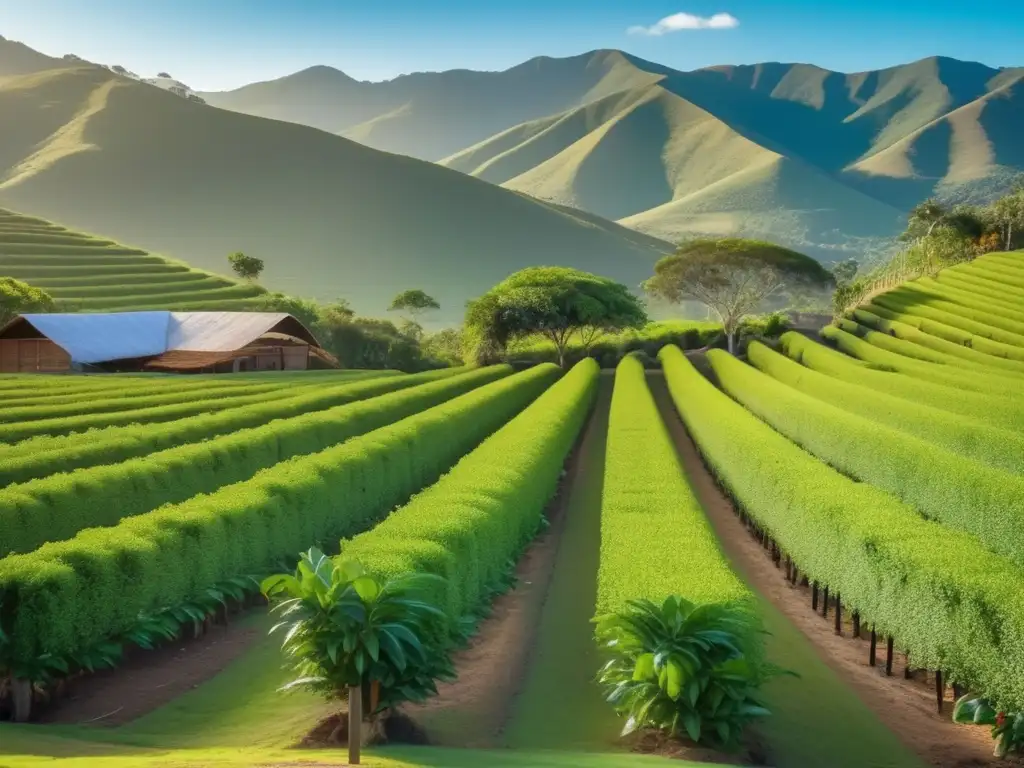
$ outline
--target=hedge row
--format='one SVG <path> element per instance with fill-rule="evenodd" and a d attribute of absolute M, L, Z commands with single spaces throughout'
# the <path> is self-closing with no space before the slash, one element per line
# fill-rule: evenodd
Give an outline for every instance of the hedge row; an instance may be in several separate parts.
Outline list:
<path fill-rule="evenodd" d="M 884 294 L 876 297 L 873 302 L 894 311 L 919 316 L 967 332 L 972 335 L 1020 348 L 1024 346 L 1024 325 L 1007 319 L 1000 320 L 998 325 L 990 323 L 988 319 L 978 320 L 974 319 L 965 308 L 953 306 L 958 311 L 954 312 L 929 304 L 923 304 L 891 294 Z M 974 316 L 981 315 L 991 315 L 987 313 L 974 313 Z"/>
<path fill-rule="evenodd" d="M 15 552 L 28 552 L 48 542 L 70 538 L 85 528 L 115 525 L 119 520 L 248 479 L 260 470 L 296 456 L 308 455 L 411 415 L 511 373 L 509 366 L 495 366 L 369 399 L 229 433 L 218 438 L 169 449 L 134 459 L 50 476 L 0 489 L 0 557 Z"/>
<path fill-rule="evenodd" d="M 459 461 L 452 471 L 371 530 L 341 544 L 342 556 L 358 559 L 379 576 L 389 578 L 413 572 L 438 574 L 447 580 L 437 598 L 449 616 L 451 629 L 455 629 L 463 617 L 474 614 L 505 581 L 510 567 L 541 526 L 544 510 L 556 492 L 563 466 L 595 399 L 600 369 L 595 361 L 586 358 L 515 418 Z"/>
<path fill-rule="evenodd" d="M 990 697 L 1007 710 L 1024 708 L 1024 593 L 1020 588 L 1020 571 L 1004 559 L 986 551 L 971 536 L 920 518 L 911 508 L 878 489 L 848 479 L 787 440 L 725 396 L 700 375 L 677 349 L 665 348 L 660 354 L 676 406 L 710 467 L 735 500 L 791 555 L 802 573 L 841 596 L 843 603 L 910 653 L 916 667 L 946 670 L 951 680 Z"/>
<path fill-rule="evenodd" d="M 343 380 L 293 397 L 267 398 L 255 404 L 158 424 L 138 424 L 102 429 L 64 436 L 41 436 L 0 450 L 0 484 L 23 482 L 57 473 L 121 461 L 189 443 L 206 440 L 242 429 L 263 425 L 276 419 L 290 418 L 464 373 L 467 368 L 438 370 L 416 375 L 375 378 L 353 382 Z"/>
<path fill-rule="evenodd" d="M 798 391 L 850 413 L 915 436 L 960 455 L 1009 472 L 1020 473 L 1024 470 L 1024 439 L 1007 424 L 995 427 L 918 402 L 906 400 L 861 386 L 837 380 L 802 366 L 758 342 L 752 342 L 747 351 L 747 358 L 758 370 Z"/>
<path fill-rule="evenodd" d="M 980 310 L 990 314 L 993 309 L 997 310 L 1000 316 L 1019 322 L 1024 322 L 1024 301 L 1005 297 L 999 298 L 980 295 L 976 292 L 940 282 L 930 277 L 924 277 L 905 284 L 891 293 L 898 296 L 914 296 L 927 301 L 937 300 L 950 305 L 950 312 L 954 306 L 961 310 Z"/>
<path fill-rule="evenodd" d="M 266 399 L 282 392 L 282 384 L 248 381 L 229 388 L 213 382 L 213 386 L 203 386 L 201 382 L 154 393 L 138 393 L 132 388 L 122 395 L 115 391 L 91 392 L 89 397 L 78 397 L 76 402 L 8 404 L 0 408 L 0 423 L 7 424 L 49 419 L 66 418 L 70 420 L 80 416 L 102 414 L 114 414 L 125 411 L 147 409 L 203 401 L 212 398 L 218 398 L 229 401 L 234 398 L 261 395 Z M 295 389 L 289 388 L 283 394 L 292 394 Z"/>
<path fill-rule="evenodd" d="M 1024 276 L 1024 261 L 1019 254 L 1010 252 L 999 252 L 988 254 L 977 260 L 981 264 L 988 266 L 998 266 L 1018 276 Z"/>
<path fill-rule="evenodd" d="M 185 378 L 172 374 L 158 378 L 141 379 L 148 386 L 138 386 L 139 379 L 132 379 L 122 376 L 111 376 L 106 388 L 94 388 L 86 393 L 39 394 L 27 391 L 12 395 L 0 394 L 5 405 L 0 411 L 0 418 L 7 419 L 12 409 L 34 406 L 55 406 L 77 404 L 83 408 L 93 406 L 92 396 L 110 402 L 119 401 L 138 404 L 143 398 L 170 397 L 199 390 L 217 391 L 227 394 L 262 385 L 269 391 L 276 389 L 288 392 L 296 384 L 316 384 L 323 386 L 333 383 L 352 382 L 374 378 L 401 375 L 400 371 L 388 370 L 334 370 L 325 376 L 309 376 L 327 372 L 311 371 L 304 375 L 291 372 L 280 372 L 275 376 L 269 372 L 248 374 L 193 374 Z M 128 382 L 128 387 L 122 386 L 122 382 Z"/>
<path fill-rule="evenodd" d="M 827 326 L 821 330 L 821 335 L 847 354 L 885 370 L 903 373 L 934 382 L 962 388 L 990 395 L 1009 396 L 1019 390 L 1020 382 L 1019 377 L 1009 373 L 1005 375 L 993 369 L 982 374 L 975 369 L 964 366 L 963 362 L 926 348 L 863 327 L 854 322 L 840 320 L 838 326 Z"/>
<path fill-rule="evenodd" d="M 887 304 L 871 303 L 854 311 L 854 315 L 858 321 L 897 338 L 923 346 L 949 356 L 963 359 L 984 367 L 995 368 L 1012 373 L 1024 374 L 1024 349 L 1000 343 L 933 320 L 891 309 Z"/>
<path fill-rule="evenodd" d="M 957 270 L 997 283 L 1005 290 L 1015 293 L 1024 292 L 1024 280 L 1016 274 L 991 263 L 983 263 L 977 260 L 964 265 L 962 269 L 957 268 Z"/>
<path fill-rule="evenodd" d="M 645 380 L 645 372 L 638 360 L 627 356 L 617 367 L 610 411 L 601 510 L 601 542 L 596 615 L 622 610 L 630 599 L 648 599 L 660 604 L 669 595 L 678 595 L 698 604 L 734 604 L 746 610 L 751 618 L 751 631 L 747 638 L 747 652 L 759 657 L 761 644 L 755 597 L 730 567 L 679 462 L 675 448 Z"/>
<path fill-rule="evenodd" d="M 955 300 L 919 287 L 911 282 L 877 297 L 873 300 L 894 311 L 913 316 L 912 309 L 932 310 L 985 326 L 990 329 L 1006 331 L 1019 336 L 1024 329 L 1024 315 L 1018 311 L 998 308 L 999 314 L 994 314 L 992 303 L 984 299 L 971 299 Z M 979 334 L 942 321 L 917 315 L 938 325 L 953 329 L 963 336 L 977 338 Z M 972 303 L 976 306 L 969 306 L 966 302 Z M 1022 304 L 1015 304 L 1018 309 Z"/>
<path fill-rule="evenodd" d="M 46 652 L 62 656 L 80 651 L 129 629 L 141 612 L 178 604 L 200 594 L 211 585 L 236 576 L 270 569 L 313 544 L 363 530 L 422 488 L 434 482 L 460 458 L 539 395 L 561 374 L 556 366 L 545 365 L 494 382 L 438 406 L 313 455 L 282 462 L 243 483 L 222 487 L 219 491 L 124 520 L 114 527 L 86 529 L 68 541 L 47 544 L 34 552 L 0 559 L 0 625 L 11 640 L 10 651 L 16 661 L 27 662 Z"/>
<path fill-rule="evenodd" d="M 997 427 L 1024 431 L 1024 403 L 932 382 L 920 377 L 878 370 L 860 361 L 817 343 L 797 332 L 788 332 L 780 338 L 783 353 L 809 369 L 826 374 L 831 378 L 848 382 L 910 401 L 938 408 Z"/>
<path fill-rule="evenodd" d="M 1005 302 L 1018 302 L 1024 299 L 1024 290 L 1013 290 L 1000 283 L 997 277 L 987 277 L 974 272 L 958 271 L 947 269 L 939 272 L 935 279 L 941 285 L 951 285 L 963 290 L 967 290 Z"/>
<path fill-rule="evenodd" d="M 979 463 L 921 439 L 852 414 L 790 388 L 727 354 L 712 352 L 707 357 L 723 390 L 764 421 L 817 457 L 851 477 L 893 494 L 931 519 L 937 519 L 950 528 L 973 534 L 985 547 L 1019 566 L 1024 565 L 1024 477 Z"/>

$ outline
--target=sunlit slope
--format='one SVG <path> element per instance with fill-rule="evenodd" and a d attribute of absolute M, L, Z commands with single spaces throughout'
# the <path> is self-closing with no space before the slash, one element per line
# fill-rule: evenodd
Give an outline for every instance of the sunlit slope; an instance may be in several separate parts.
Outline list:
<path fill-rule="evenodd" d="M 213 109 L 94 69 L 76 69 L 0 81 L 0 115 L 18 113 L 20 125 L 13 135 L 0 135 L 3 164 L 0 203 L 181 258 L 201 268 L 224 269 L 226 254 L 239 249 L 266 260 L 262 282 L 270 288 L 325 299 L 347 296 L 359 312 L 380 312 L 398 290 L 417 285 L 438 298 L 453 319 L 461 316 L 465 301 L 520 267 L 541 263 L 564 264 L 602 273 L 634 284 L 645 278 L 667 245 L 608 223 L 597 224 L 588 216 L 577 216 L 436 165 L 380 152 L 315 129 Z"/>
<path fill-rule="evenodd" d="M 0 275 L 15 278 L 47 291 L 64 311 L 86 311 L 144 309 L 202 308 L 245 309 L 251 299 L 263 291 L 258 287 L 191 268 L 187 265 L 104 239 L 65 228 L 46 220 L 0 209 Z"/>
<path fill-rule="evenodd" d="M 516 124 L 547 116 L 613 93 L 655 81 L 659 77 L 638 67 L 619 51 L 597 51 L 565 59 L 538 57 L 503 72 L 480 72 L 465 70 L 405 75 L 385 82 L 359 82 L 330 67 L 316 67 L 272 81 L 252 84 L 230 92 L 201 94 L 209 104 L 231 110 L 307 124 L 342 135 L 378 149 L 437 161 Z"/>
<path fill-rule="evenodd" d="M 0 77 L 27 74 L 47 69 L 59 68 L 63 65 L 62 61 L 36 51 L 20 42 L 9 40 L 0 35 Z"/>

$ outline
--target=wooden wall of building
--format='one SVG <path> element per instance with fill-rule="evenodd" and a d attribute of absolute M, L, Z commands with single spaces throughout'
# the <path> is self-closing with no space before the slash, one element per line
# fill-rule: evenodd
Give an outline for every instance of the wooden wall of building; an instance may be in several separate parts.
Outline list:
<path fill-rule="evenodd" d="M 33 339 L 0 339 L 0 373 L 63 372 L 71 369 L 71 359 L 66 351 L 48 339 L 42 338 Z"/>

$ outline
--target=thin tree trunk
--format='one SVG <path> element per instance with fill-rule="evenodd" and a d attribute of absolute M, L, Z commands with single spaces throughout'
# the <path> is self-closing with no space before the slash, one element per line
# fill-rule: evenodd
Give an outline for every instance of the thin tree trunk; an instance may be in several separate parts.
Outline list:
<path fill-rule="evenodd" d="M 735 328 L 730 330 L 726 330 L 727 338 L 727 349 L 730 354 L 735 354 Z"/>
<path fill-rule="evenodd" d="M 349 687 L 348 704 L 348 717 L 349 721 L 348 736 L 348 761 L 350 765 L 360 765 L 360 751 L 362 736 L 361 730 L 362 722 L 362 685 Z"/>
<path fill-rule="evenodd" d="M 1011 248 L 1012 244 L 1012 237 L 1013 225 L 1012 221 L 1008 221 L 1007 226 L 1006 249 L 1008 252 Z"/>
<path fill-rule="evenodd" d="M 29 680 L 19 679 L 11 679 L 12 707 L 12 715 L 14 722 L 29 722 L 31 715 L 33 692 L 33 688 L 32 684 Z"/>

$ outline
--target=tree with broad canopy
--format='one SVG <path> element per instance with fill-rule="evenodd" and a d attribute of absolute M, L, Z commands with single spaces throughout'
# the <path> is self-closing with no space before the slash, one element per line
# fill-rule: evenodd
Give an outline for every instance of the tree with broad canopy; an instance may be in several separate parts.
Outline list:
<path fill-rule="evenodd" d="M 655 274 L 644 283 L 644 289 L 650 296 L 675 304 L 689 299 L 702 302 L 719 317 L 725 331 L 729 352 L 734 352 L 737 331 L 744 317 L 754 312 L 763 301 L 785 289 L 790 291 L 804 288 L 833 286 L 836 280 L 823 266 L 810 257 L 768 242 L 735 238 L 697 239 L 681 244 L 674 253 L 659 260 L 655 267 Z"/>
<path fill-rule="evenodd" d="M 538 334 L 550 340 L 556 348 L 560 366 L 565 367 L 568 345 L 574 334 L 578 335 L 585 351 L 604 333 L 645 325 L 648 317 L 640 301 L 623 285 L 612 280 L 575 269 L 562 267 L 530 267 L 514 273 L 468 305 L 465 326 L 467 333 L 475 343 L 477 362 L 490 362 L 503 353 L 510 341 Z"/>
<path fill-rule="evenodd" d="M 4 325 L 19 315 L 27 313 L 42 313 L 55 311 L 55 301 L 49 293 L 41 289 L 10 277 L 0 277 L 0 326 Z"/>

